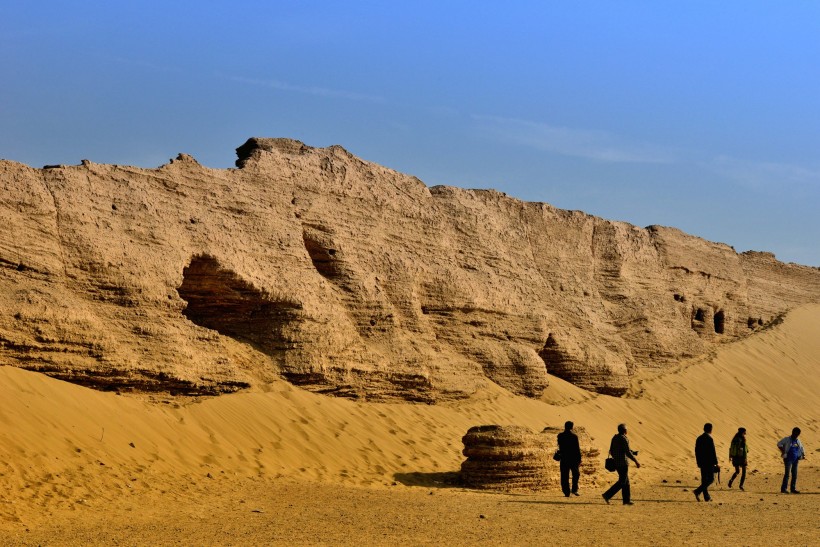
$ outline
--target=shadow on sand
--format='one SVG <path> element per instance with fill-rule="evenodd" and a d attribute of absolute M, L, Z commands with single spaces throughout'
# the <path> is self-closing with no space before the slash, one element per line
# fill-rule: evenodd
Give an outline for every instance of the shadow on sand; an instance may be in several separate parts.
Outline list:
<path fill-rule="evenodd" d="M 509 500 L 508 503 L 536 504 L 555 505 L 607 505 L 599 495 L 590 498 L 562 498 L 551 500 Z M 633 498 L 634 503 L 638 504 L 649 503 L 657 504 L 658 503 L 682 503 L 684 500 L 658 499 L 651 499 Z M 620 499 L 616 498 L 611 500 L 610 505 L 617 506 L 624 505 Z"/>
<path fill-rule="evenodd" d="M 424 473 L 420 472 L 402 473 L 398 473 L 394 474 L 394 480 L 406 486 L 419 486 L 435 488 L 465 488 L 461 480 L 459 472 L 440 472 Z"/>

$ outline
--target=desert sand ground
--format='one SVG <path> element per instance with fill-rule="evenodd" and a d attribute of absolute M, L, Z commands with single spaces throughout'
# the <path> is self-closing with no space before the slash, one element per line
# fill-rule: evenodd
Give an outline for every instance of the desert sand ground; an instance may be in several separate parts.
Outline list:
<path fill-rule="evenodd" d="M 381 544 L 599 544 L 623 541 L 640 544 L 820 545 L 820 428 L 817 392 L 820 387 L 820 304 L 792 311 L 783 321 L 739 342 L 722 346 L 712 355 L 636 379 L 627 398 L 592 395 L 554 378 L 542 401 L 519 398 L 490 385 L 468 401 L 438 406 L 360 403 L 308 393 L 281 381 L 261 391 L 229 395 L 195 402 L 164 402 L 94 391 L 7 366 L 0 368 L 0 545 Z M 453 480 L 463 458 L 461 437 L 473 424 L 521 424 L 536 430 L 571 419 L 585 427 L 604 453 L 618 422 L 629 423 L 632 448 L 640 450 L 641 468 L 630 470 L 635 506 L 605 505 L 599 496 L 614 475 L 581 478 L 581 497 L 566 499 L 559 490 L 513 494 L 490 493 L 464 489 Z M 698 481 L 691 448 L 705 421 L 714 422 L 717 451 L 724 467 L 723 484 L 714 486 L 712 503 L 697 503 L 691 491 Z M 800 465 L 799 495 L 780 495 L 781 464 L 775 442 L 799 425 L 808 456 Z M 728 443 L 739 425 L 748 428 L 751 473 L 744 492 L 726 488 Z"/>

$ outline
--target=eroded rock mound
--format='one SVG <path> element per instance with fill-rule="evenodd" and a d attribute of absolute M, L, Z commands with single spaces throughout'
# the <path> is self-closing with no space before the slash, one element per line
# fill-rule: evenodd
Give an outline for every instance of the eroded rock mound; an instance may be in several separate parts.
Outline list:
<path fill-rule="evenodd" d="M 468 396 L 488 380 L 520 395 L 540 397 L 553 374 L 592 391 L 616 395 L 624 393 L 634 372 L 641 367 L 663 367 L 754 332 L 797 304 L 820 301 L 820 270 L 781 262 L 768 253 L 735 253 L 732 248 L 661 227 L 640 228 L 542 204 L 521 202 L 498 192 L 427 186 L 417 179 L 356 158 L 338 145 L 319 150 L 294 140 L 254 138 L 237 149 L 237 169 L 210 170 L 184 154 L 154 170 L 89 162 L 38 169 L 0 160 L 0 362 L 101 388 L 214 395 L 262 384 L 279 375 L 312 391 L 373 400 L 433 402 Z"/>
<path fill-rule="evenodd" d="M 559 484 L 560 477 L 550 467 L 557 467 L 547 452 L 551 446 L 546 435 L 535 433 L 527 427 L 518 426 L 482 425 L 470 428 L 462 440 L 464 446 L 463 453 L 467 458 L 461 465 L 461 479 L 465 485 L 474 488 L 510 491 L 519 490 L 539 490 Z"/>
<path fill-rule="evenodd" d="M 464 485 L 474 488 L 505 491 L 528 490 L 542 490 L 560 485 L 560 466 L 552 457 L 557 449 L 557 436 L 564 428 L 548 427 L 536 434 L 527 427 L 516 426 L 484 425 L 470 428 L 462 439 L 464 446 L 462 454 L 468 458 L 461 465 L 461 480 Z M 583 427 L 578 426 L 573 429 L 578 436 L 582 455 L 581 472 L 581 481 L 586 484 L 595 484 L 600 470 L 600 451 L 594 444 L 594 440 Z"/>

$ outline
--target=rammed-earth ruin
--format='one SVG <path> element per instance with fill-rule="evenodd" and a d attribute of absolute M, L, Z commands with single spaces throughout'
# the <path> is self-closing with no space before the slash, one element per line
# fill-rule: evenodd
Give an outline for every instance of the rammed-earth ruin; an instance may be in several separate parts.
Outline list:
<path fill-rule="evenodd" d="M 516 426 L 483 425 L 470 428 L 461 440 L 465 447 L 462 452 L 466 459 L 461 465 L 460 480 L 464 485 L 474 488 L 508 491 L 525 490 L 542 490 L 560 485 L 560 469 L 551 456 L 556 448 L 556 435 L 564 430 L 558 427 L 547 427 L 538 434 L 526 427 Z M 587 482 L 597 482 L 600 466 L 600 452 L 594 445 L 594 440 L 581 425 L 573 429 L 578 436 L 582 459 L 580 466 L 581 472 Z"/>
<path fill-rule="evenodd" d="M 539 398 L 553 375 L 592 391 L 622 395 L 638 368 L 661 368 L 755 332 L 795 305 L 820 301 L 820 269 L 778 262 L 771 253 L 737 253 L 730 247 L 655 225 L 644 229 L 542 204 L 522 202 L 495 191 L 426 186 L 417 179 L 356 158 L 337 145 L 319 150 L 289 139 L 251 139 L 238 149 L 237 169 L 208 169 L 186 154 L 154 170 L 92 163 L 35 169 L 10 161 L 0 162 L 0 364 L 18 366 L 96 388 L 201 395 L 231 392 L 265 383 L 278 376 L 312 391 L 364 399 L 433 402 L 469 396 L 487 379 L 515 393 Z"/>

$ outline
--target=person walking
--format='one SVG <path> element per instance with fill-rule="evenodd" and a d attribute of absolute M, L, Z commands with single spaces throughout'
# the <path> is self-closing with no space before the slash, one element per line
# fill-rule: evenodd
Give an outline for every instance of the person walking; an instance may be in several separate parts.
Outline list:
<path fill-rule="evenodd" d="M 694 494 L 698 502 L 700 502 L 700 495 L 703 494 L 705 502 L 712 501 L 708 489 L 714 480 L 715 469 L 718 462 L 715 446 L 711 434 L 713 427 L 711 423 L 706 423 L 703 428 L 704 433 L 697 438 L 695 445 L 695 450 L 696 464 L 700 468 L 701 476 L 701 483 L 698 488 L 694 490 Z"/>
<path fill-rule="evenodd" d="M 781 493 L 787 493 L 787 487 L 791 474 L 790 491 L 793 495 L 801 493 L 796 488 L 798 465 L 798 461 L 805 458 L 805 451 L 802 443 L 798 438 L 801 432 L 800 428 L 794 427 L 791 435 L 780 440 L 777 445 L 780 450 L 785 466 L 785 472 L 781 487 Z"/>
<path fill-rule="evenodd" d="M 557 435 L 558 448 L 560 453 L 560 472 L 561 488 L 566 498 L 572 494 L 579 497 L 578 489 L 578 485 L 580 470 L 581 454 L 578 437 L 573 431 L 574 425 L 572 421 L 565 422 L 565 430 Z M 569 477 L 572 473 L 572 481 L 571 488 Z"/>
<path fill-rule="evenodd" d="M 746 428 L 740 427 L 730 443 L 729 456 L 735 471 L 728 482 L 728 487 L 731 488 L 734 481 L 742 470 L 738 487 L 740 490 L 744 490 L 744 485 L 746 477 L 748 447 L 745 436 L 746 432 Z"/>
<path fill-rule="evenodd" d="M 618 433 L 612 438 L 609 450 L 610 456 L 614 459 L 617 473 L 618 473 L 618 479 L 602 496 L 605 502 L 609 505 L 611 499 L 618 491 L 622 491 L 623 505 L 632 505 L 630 486 L 628 475 L 628 460 L 631 459 L 635 464 L 637 468 L 640 468 L 640 464 L 635 457 L 638 452 L 633 452 L 630 448 L 627 436 L 627 425 L 622 423 L 617 426 Z"/>

